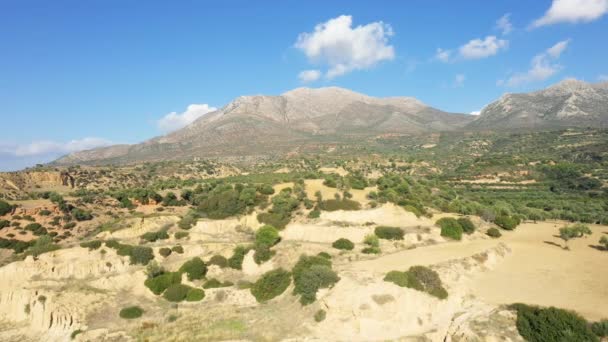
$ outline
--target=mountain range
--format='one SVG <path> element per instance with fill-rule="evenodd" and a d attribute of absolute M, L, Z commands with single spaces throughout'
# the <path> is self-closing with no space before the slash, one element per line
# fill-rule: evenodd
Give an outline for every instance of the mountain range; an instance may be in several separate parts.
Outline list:
<path fill-rule="evenodd" d="M 52 163 L 57 165 L 122 163 L 214 157 L 236 157 L 288 153 L 299 146 L 318 143 L 328 144 L 350 142 L 383 135 L 412 135 L 460 130 L 515 130 L 523 129 L 544 130 L 569 127 L 608 127 L 608 83 L 592 84 L 576 80 L 569 79 L 543 90 L 530 93 L 506 94 L 496 101 L 486 106 L 478 116 L 458 113 L 450 113 L 431 107 L 412 97 L 400 97 L 378 98 L 335 87 L 319 88 L 298 88 L 277 96 L 241 96 L 219 110 L 206 114 L 182 129 L 133 145 L 117 145 L 69 154 Z"/>

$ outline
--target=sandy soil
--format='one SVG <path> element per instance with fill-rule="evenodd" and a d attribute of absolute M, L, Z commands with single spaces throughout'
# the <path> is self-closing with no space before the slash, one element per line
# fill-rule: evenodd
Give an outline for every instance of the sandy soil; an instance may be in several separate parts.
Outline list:
<path fill-rule="evenodd" d="M 570 241 L 570 251 L 562 249 L 563 241 L 554 236 L 564 223 L 545 222 L 535 224 L 523 224 L 513 232 L 503 233 L 501 240 L 507 243 L 513 252 L 491 272 L 481 273 L 471 280 L 471 288 L 473 293 L 483 300 L 495 304 L 519 302 L 572 309 L 590 319 L 608 318 L 608 308 L 605 304 L 608 299 L 608 274 L 604 271 L 608 262 L 608 253 L 589 246 L 596 245 L 601 235 L 608 233 L 608 226 L 592 226 L 593 233 L 591 237 Z"/>

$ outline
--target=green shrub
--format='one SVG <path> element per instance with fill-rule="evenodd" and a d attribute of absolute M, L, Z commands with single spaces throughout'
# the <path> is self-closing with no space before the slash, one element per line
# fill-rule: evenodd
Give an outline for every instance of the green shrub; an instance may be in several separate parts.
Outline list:
<path fill-rule="evenodd" d="M 186 262 L 180 267 L 179 272 L 186 273 L 190 281 L 195 280 L 203 279 L 207 272 L 207 265 L 198 257 L 196 257 Z"/>
<path fill-rule="evenodd" d="M 257 264 L 261 264 L 271 259 L 276 253 L 276 252 L 269 249 L 268 247 L 264 246 L 255 246 L 254 260 Z"/>
<path fill-rule="evenodd" d="M 41 224 L 37 223 L 31 223 L 27 225 L 23 228 L 27 231 L 31 231 L 34 235 L 38 236 L 45 235 L 48 233 L 47 231 Z"/>
<path fill-rule="evenodd" d="M 604 319 L 604 320 L 597 322 L 592 323 L 591 325 L 591 329 L 594 334 L 599 337 L 608 337 L 608 320 Z"/>
<path fill-rule="evenodd" d="M 66 223 L 63 227 L 65 229 L 71 229 L 75 227 L 76 227 L 77 223 L 75 222 L 70 222 Z"/>
<path fill-rule="evenodd" d="M 504 215 L 500 215 L 495 218 L 494 223 L 500 227 L 506 230 L 511 230 L 515 229 L 520 222 L 518 218 L 511 216 Z"/>
<path fill-rule="evenodd" d="M 236 246 L 233 252 L 233 254 L 228 260 L 228 265 L 229 267 L 234 269 L 241 270 L 244 257 L 251 249 L 251 247 L 241 246 Z"/>
<path fill-rule="evenodd" d="M 314 209 L 308 213 L 308 218 L 315 219 L 320 217 L 321 213 L 322 212 L 318 209 L 316 208 Z"/>
<path fill-rule="evenodd" d="M 449 295 L 443 286 L 438 274 L 429 268 L 424 266 L 411 266 L 407 272 L 394 271 L 388 272 L 384 279 L 385 281 L 392 282 L 399 286 L 411 288 L 420 291 L 425 292 L 440 299 L 445 299 Z"/>
<path fill-rule="evenodd" d="M 288 271 L 281 269 L 276 269 L 263 274 L 252 286 L 250 290 L 252 294 L 258 302 L 265 302 L 274 298 L 282 294 L 291 283 L 291 275 Z"/>
<path fill-rule="evenodd" d="M 184 252 L 184 250 L 182 246 L 181 245 L 177 245 L 171 248 L 172 252 L 174 252 L 179 254 L 183 254 Z"/>
<path fill-rule="evenodd" d="M 519 334 L 526 340 L 532 342 L 559 341 L 598 341 L 598 339 L 591 330 L 586 320 L 574 312 L 552 307 L 548 308 L 543 308 L 521 304 L 515 304 L 510 307 L 517 312 L 517 317 L 516 324 Z"/>
<path fill-rule="evenodd" d="M 71 212 L 72 216 L 78 221 L 84 221 L 91 220 L 93 217 L 92 213 L 89 211 L 77 208 L 75 208 L 71 210 Z"/>
<path fill-rule="evenodd" d="M 38 214 L 41 216 L 47 216 L 51 215 L 51 211 L 46 209 L 43 209 L 38 212 Z"/>
<path fill-rule="evenodd" d="M 164 291 L 163 296 L 165 299 L 171 302 L 180 302 L 186 299 L 188 294 L 192 288 L 189 286 L 181 284 L 172 284 Z"/>
<path fill-rule="evenodd" d="M 198 215 L 195 211 L 191 211 L 188 213 L 180 219 L 177 224 L 179 228 L 186 230 L 191 229 L 196 223 L 198 219 Z"/>
<path fill-rule="evenodd" d="M 154 260 L 154 254 L 152 248 L 148 247 L 140 246 L 132 246 L 130 253 L 130 260 L 131 264 L 136 264 L 147 265 L 149 261 Z"/>
<path fill-rule="evenodd" d="M 463 232 L 467 234 L 471 234 L 475 232 L 476 228 L 472 221 L 469 218 L 465 217 L 460 217 L 462 218 L 458 218 L 457 221 L 459 223 L 462 228 Z"/>
<path fill-rule="evenodd" d="M 215 265 L 220 267 L 221 268 L 229 267 L 228 266 L 228 259 L 221 255 L 213 255 L 208 262 L 209 265 Z"/>
<path fill-rule="evenodd" d="M 321 322 L 325 320 L 326 316 L 326 311 L 321 309 L 315 313 L 314 318 L 316 322 Z"/>
<path fill-rule="evenodd" d="M 205 293 L 203 289 L 193 288 L 192 288 L 188 290 L 186 297 L 186 301 L 192 302 L 199 301 L 203 300 L 205 296 Z"/>
<path fill-rule="evenodd" d="M 165 258 L 171 255 L 172 254 L 172 250 L 171 249 L 167 247 L 164 247 L 159 249 L 159 254 Z"/>
<path fill-rule="evenodd" d="M 204 289 L 214 288 L 229 287 L 233 285 L 233 283 L 228 281 L 224 282 L 222 282 L 214 278 L 213 278 L 206 281 L 203 286 Z"/>
<path fill-rule="evenodd" d="M 143 284 L 150 289 L 154 294 L 159 295 L 163 293 L 166 289 L 172 285 L 177 284 L 181 284 L 182 275 L 178 272 L 166 272 L 152 278 L 147 279 Z"/>
<path fill-rule="evenodd" d="M 4 200 L 0 200 L 0 216 L 2 216 L 12 212 L 12 211 L 14 207 L 5 201 Z"/>
<path fill-rule="evenodd" d="M 282 229 L 290 222 L 291 216 L 286 215 L 279 213 L 260 213 L 257 217 L 258 221 L 262 223 L 266 224 Z"/>
<path fill-rule="evenodd" d="M 324 200 L 319 203 L 319 207 L 321 210 L 328 211 L 346 210 L 349 211 L 356 210 L 360 210 L 361 204 L 353 200 L 343 198 L 342 200 L 334 199 Z"/>
<path fill-rule="evenodd" d="M 341 238 L 333 242 L 332 247 L 337 249 L 346 250 L 352 250 L 354 247 L 354 243 L 349 240 L 344 238 Z"/>
<path fill-rule="evenodd" d="M 152 232 L 148 232 L 142 235 L 141 238 L 149 242 L 154 242 L 158 240 L 164 240 L 169 238 L 169 236 L 166 230 L 159 230 L 161 231 Z"/>
<path fill-rule="evenodd" d="M 500 232 L 497 228 L 489 228 L 486 233 L 486 235 L 491 236 L 489 237 L 497 238 L 501 237 L 502 234 Z"/>
<path fill-rule="evenodd" d="M 53 243 L 53 241 L 51 237 L 47 235 L 43 235 L 32 243 L 30 247 L 28 248 L 27 253 L 32 255 L 37 256 L 42 254 L 60 249 L 61 247 Z"/>
<path fill-rule="evenodd" d="M 6 220 L 0 220 L 0 229 L 10 226 L 10 221 Z"/>
<path fill-rule="evenodd" d="M 175 239 L 179 239 L 178 240 L 185 238 L 189 236 L 189 233 L 187 232 L 179 231 L 174 234 Z"/>
<path fill-rule="evenodd" d="M 100 248 L 102 244 L 102 241 L 100 240 L 93 240 L 89 241 L 80 243 L 80 246 L 83 248 L 87 248 L 90 250 L 95 250 Z"/>
<path fill-rule="evenodd" d="M 132 307 L 127 307 L 122 309 L 119 313 L 119 316 L 124 319 L 134 319 L 138 318 L 142 316 L 144 312 L 140 307 L 136 306 L 130 306 Z"/>
<path fill-rule="evenodd" d="M 279 233 L 277 229 L 272 226 L 268 225 L 263 225 L 256 233 L 255 238 L 255 242 L 256 246 L 271 247 L 278 243 L 280 239 Z"/>
<path fill-rule="evenodd" d="M 435 224 L 441 227 L 441 236 L 456 240 L 461 240 L 463 231 L 463 229 L 460 224 L 457 220 L 453 218 L 446 217 L 438 220 Z"/>
<path fill-rule="evenodd" d="M 362 253 L 367 254 L 379 254 L 381 251 L 379 247 L 380 243 L 379 242 L 379 238 L 374 234 L 370 234 L 365 237 L 364 242 L 368 247 L 366 247 L 362 249 Z"/>
<path fill-rule="evenodd" d="M 294 293 L 301 295 L 300 302 L 304 305 L 312 303 L 316 300 L 316 294 L 319 289 L 333 286 L 340 279 L 332 269 L 330 260 L 317 256 L 310 256 L 302 255 L 294 267 L 292 272 L 295 286 Z"/>
<path fill-rule="evenodd" d="M 391 240 L 402 240 L 404 236 L 404 232 L 401 228 L 395 227 L 381 226 L 379 226 L 375 228 L 375 234 L 378 238 L 382 239 Z"/>
<path fill-rule="evenodd" d="M 332 258 L 332 257 L 329 253 L 325 252 L 321 252 L 317 254 L 317 256 L 327 259 L 331 260 Z"/>
<path fill-rule="evenodd" d="M 74 331 L 73 331 L 70 336 L 71 341 L 72 340 L 76 338 L 76 337 L 82 333 L 83 333 L 83 330 L 79 329 L 78 329 Z"/>

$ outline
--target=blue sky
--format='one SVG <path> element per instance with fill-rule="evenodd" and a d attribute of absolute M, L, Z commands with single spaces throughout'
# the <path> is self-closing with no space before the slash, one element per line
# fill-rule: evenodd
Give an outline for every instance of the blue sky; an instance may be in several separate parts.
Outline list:
<path fill-rule="evenodd" d="M 506 92 L 521 92 L 542 88 L 568 77 L 596 82 L 608 76 L 608 18 L 608 0 L 486 1 L 144 1 L 50 1 L 2 0 L 0 4 L 0 112 L 3 130 L 0 140 L 0 170 L 10 170 L 50 160 L 68 152 L 109 143 L 135 143 L 174 129 L 214 108 L 222 107 L 237 96 L 249 94 L 278 94 L 297 87 L 340 86 L 375 96 L 414 96 L 432 106 L 447 111 L 470 113 L 476 111 Z M 297 76 L 307 70 L 307 83 Z"/>

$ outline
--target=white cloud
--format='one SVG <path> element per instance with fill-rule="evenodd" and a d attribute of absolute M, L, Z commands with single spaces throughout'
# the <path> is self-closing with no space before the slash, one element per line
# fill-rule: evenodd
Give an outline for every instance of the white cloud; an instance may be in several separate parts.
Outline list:
<path fill-rule="evenodd" d="M 172 112 L 166 115 L 157 122 L 157 125 L 160 130 L 164 132 L 170 132 L 184 127 L 193 122 L 200 117 L 210 112 L 217 110 L 215 107 L 211 107 L 207 104 L 192 104 L 187 107 L 186 111 L 182 113 Z"/>
<path fill-rule="evenodd" d="M 343 75 L 354 70 L 367 69 L 382 61 L 395 59 L 394 47 L 388 44 L 389 37 L 393 35 L 391 26 L 380 21 L 361 26 L 352 27 L 352 16 L 343 15 L 315 26 L 314 31 L 309 33 L 300 33 L 294 46 L 303 52 L 311 63 L 325 65 L 329 67 L 325 77 L 331 78 Z"/>
<path fill-rule="evenodd" d="M 27 144 L 20 144 L 0 143 L 0 153 L 4 153 L 19 157 L 66 154 L 79 151 L 92 149 L 98 147 L 107 146 L 112 144 L 112 142 L 105 139 L 92 137 L 88 137 L 81 139 L 73 140 L 66 142 L 60 142 L 49 140 L 34 141 Z"/>
<path fill-rule="evenodd" d="M 474 111 L 470 112 L 470 115 L 476 115 L 474 116 L 480 115 L 481 111 L 481 110 L 479 111 Z"/>
<path fill-rule="evenodd" d="M 510 13 L 507 13 L 497 20 L 496 24 L 496 28 L 500 30 L 501 31 L 503 35 L 507 35 L 513 30 L 513 26 L 511 22 L 510 21 Z"/>
<path fill-rule="evenodd" d="M 318 80 L 321 76 L 321 72 L 318 70 L 304 70 L 298 74 L 298 78 L 299 78 L 301 82 L 312 82 Z"/>
<path fill-rule="evenodd" d="M 508 41 L 499 39 L 495 36 L 488 36 L 484 39 L 474 39 L 470 41 L 466 44 L 460 47 L 459 51 L 461 56 L 466 59 L 479 59 L 488 57 L 496 54 L 502 49 L 506 49 L 508 46 Z"/>
<path fill-rule="evenodd" d="M 442 62 L 446 63 L 450 61 L 451 53 L 452 53 L 451 50 L 446 50 L 439 48 L 437 48 L 435 58 L 436 59 Z"/>
<path fill-rule="evenodd" d="M 454 85 L 456 87 L 460 87 L 464 86 L 464 83 L 466 79 L 466 76 L 463 74 L 458 74 L 455 76 Z"/>
<path fill-rule="evenodd" d="M 590 22 L 599 18 L 608 12 L 608 0 L 553 0 L 551 6 L 544 16 L 536 20 L 531 24 L 531 28 L 533 28 L 560 23 L 567 23 Z"/>
<path fill-rule="evenodd" d="M 603 82 L 608 81 L 608 75 L 599 75 L 598 78 L 599 81 Z"/>
<path fill-rule="evenodd" d="M 500 85 L 506 84 L 507 86 L 514 87 L 528 83 L 541 81 L 545 80 L 554 75 L 562 69 L 562 66 L 555 61 L 567 47 L 570 40 L 564 40 L 547 49 L 542 53 L 534 56 L 531 62 L 531 66 L 529 70 L 525 72 L 515 74 L 505 81 L 498 81 L 497 84 Z"/>

